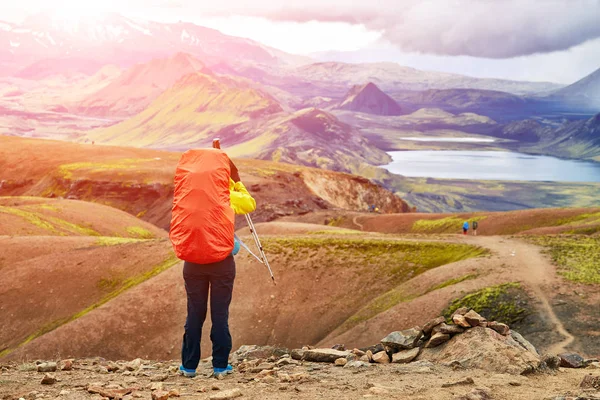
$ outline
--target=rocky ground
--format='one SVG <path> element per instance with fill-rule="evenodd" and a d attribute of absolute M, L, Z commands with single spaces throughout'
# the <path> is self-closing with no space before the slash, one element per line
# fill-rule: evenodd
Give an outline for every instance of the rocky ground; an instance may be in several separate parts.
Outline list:
<path fill-rule="evenodd" d="M 533 346 L 508 326 L 486 320 L 470 309 L 457 310 L 450 323 L 442 317 L 434 319 L 422 327 L 391 333 L 373 347 L 348 350 L 341 344 L 332 349 L 315 349 L 308 347 L 291 350 L 273 347 L 243 346 L 232 354 L 233 374 L 221 379 L 211 378 L 212 368 L 209 358 L 202 361 L 195 379 L 178 375 L 178 361 L 156 362 L 138 359 L 131 361 L 110 361 L 99 358 L 55 361 L 11 362 L 0 366 L 0 392 L 3 400 L 65 399 L 117 399 L 122 400 L 141 399 L 166 400 L 170 398 L 207 399 L 211 400 L 240 398 L 255 399 L 385 399 L 526 400 L 537 399 L 560 400 L 587 400 L 600 399 L 600 363 L 596 360 L 586 360 L 575 354 L 539 355 Z"/>

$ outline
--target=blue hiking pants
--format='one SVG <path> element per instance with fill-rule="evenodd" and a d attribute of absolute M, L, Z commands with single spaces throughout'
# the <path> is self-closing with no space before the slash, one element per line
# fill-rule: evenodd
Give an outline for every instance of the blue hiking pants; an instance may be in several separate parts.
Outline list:
<path fill-rule="evenodd" d="M 212 326 L 210 337 L 212 344 L 213 368 L 227 368 L 228 360 L 232 347 L 232 341 L 228 324 L 229 310 L 236 271 L 233 255 L 220 262 L 201 265 L 188 262 L 184 263 L 183 274 L 187 296 L 187 316 L 182 347 L 182 364 L 184 368 L 194 370 L 198 367 L 201 354 L 200 348 L 202 329 L 207 313 L 207 306 L 210 292 L 210 305 Z"/>

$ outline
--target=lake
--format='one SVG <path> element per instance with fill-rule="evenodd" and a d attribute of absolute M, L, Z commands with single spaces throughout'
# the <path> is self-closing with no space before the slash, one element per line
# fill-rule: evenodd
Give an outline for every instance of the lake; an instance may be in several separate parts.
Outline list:
<path fill-rule="evenodd" d="M 426 177 L 456 179 L 491 180 L 546 181 L 577 182 L 600 182 L 600 163 L 584 161 L 560 159 L 555 157 L 531 155 L 513 152 L 487 151 L 394 151 L 388 153 L 393 159 L 392 163 L 381 167 L 393 173 L 411 177 Z"/>

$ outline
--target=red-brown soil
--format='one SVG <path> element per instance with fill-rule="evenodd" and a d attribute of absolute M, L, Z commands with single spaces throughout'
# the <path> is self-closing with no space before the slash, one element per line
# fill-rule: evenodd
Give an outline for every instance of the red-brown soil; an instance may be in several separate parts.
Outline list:
<path fill-rule="evenodd" d="M 13 238 L 0 235 L 0 245 L 2 249 L 0 291 L 0 319 L 3 327 L 0 331 L 0 351 L 13 348 L 27 340 L 42 334 L 68 321 L 89 307 L 102 304 L 127 286 L 141 281 L 156 268 L 176 261 L 173 255 L 170 243 L 165 239 L 134 241 L 115 238 L 36 236 Z"/>
<path fill-rule="evenodd" d="M 104 205 L 74 200 L 52 199 L 33 197 L 0 197 L 0 235 L 21 236 L 33 236 L 37 235 L 50 236 L 113 236 L 148 239 L 155 238 L 163 238 L 167 236 L 166 232 L 147 222 L 141 220 L 125 212 Z"/>

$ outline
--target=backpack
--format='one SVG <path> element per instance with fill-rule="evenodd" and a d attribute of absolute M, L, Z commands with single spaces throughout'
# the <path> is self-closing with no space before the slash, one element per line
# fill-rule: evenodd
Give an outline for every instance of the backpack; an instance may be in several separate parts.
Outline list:
<path fill-rule="evenodd" d="M 174 182 L 174 192 L 171 223 L 169 236 L 174 250 L 179 259 L 198 264 L 207 264 L 222 261 L 230 255 L 234 247 L 234 212 L 230 205 L 229 181 L 231 172 L 229 157 L 222 151 L 218 149 L 197 149 L 186 151 L 182 156 L 177 166 Z"/>
<path fill-rule="evenodd" d="M 479 222 L 475 221 L 472 223 L 473 229 L 475 229 L 475 231 L 478 227 L 478 223 Z"/>

